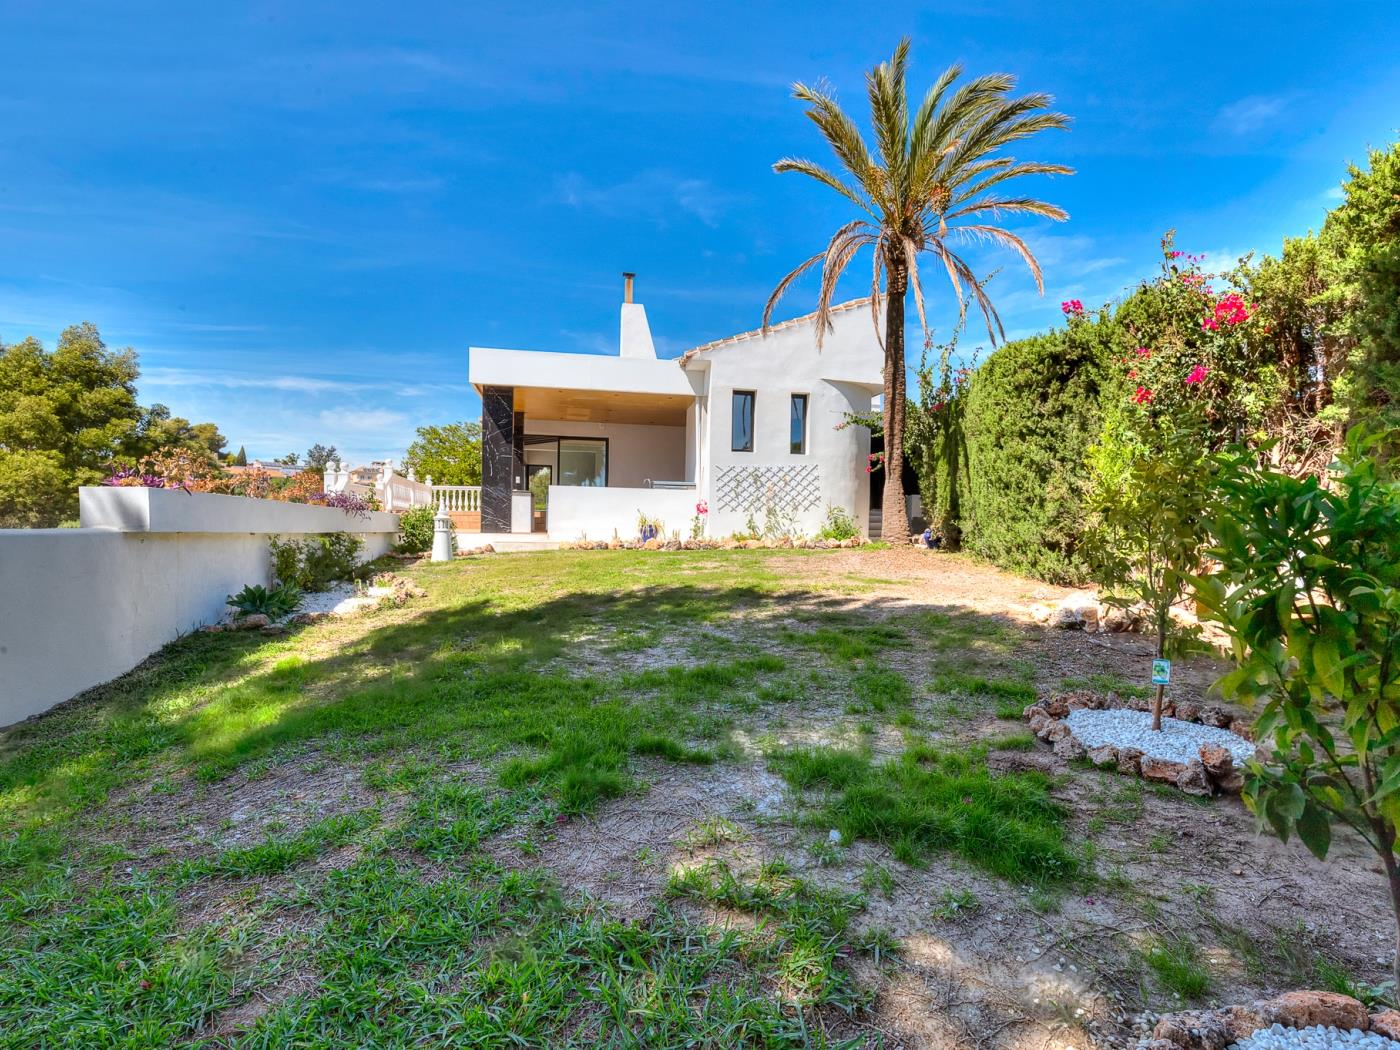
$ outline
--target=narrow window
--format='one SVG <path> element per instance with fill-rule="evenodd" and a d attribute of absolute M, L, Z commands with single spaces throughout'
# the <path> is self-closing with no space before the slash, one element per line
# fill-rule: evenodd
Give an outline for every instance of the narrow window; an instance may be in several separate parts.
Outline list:
<path fill-rule="evenodd" d="M 751 391 L 734 391 L 732 399 L 731 428 L 731 450 L 738 452 L 752 452 L 754 433 L 754 404 L 755 394 Z"/>
<path fill-rule="evenodd" d="M 794 394 L 791 398 L 790 427 L 790 453 L 797 455 L 806 454 L 808 395 L 804 394 Z"/>

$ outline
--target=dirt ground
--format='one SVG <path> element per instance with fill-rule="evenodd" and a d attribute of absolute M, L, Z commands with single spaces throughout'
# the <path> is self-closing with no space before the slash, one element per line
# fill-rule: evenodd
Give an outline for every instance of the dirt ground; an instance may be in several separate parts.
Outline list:
<path fill-rule="evenodd" d="M 566 884 L 608 902 L 634 918 L 654 906 L 672 869 L 718 856 L 739 871 L 780 856 L 806 879 L 855 892 L 870 864 L 886 868 L 894 878 L 890 893 L 873 892 L 859 925 L 884 927 L 905 945 L 894 967 L 870 976 L 878 989 L 871 1022 L 893 1046 L 1064 1047 L 1130 1045 L 1158 1013 L 1188 1005 L 1162 994 L 1134 960 L 1134 948 L 1153 936 L 1186 937 L 1200 944 L 1212 976 L 1210 1002 L 1238 1002 L 1315 982 L 1307 967 L 1317 954 L 1374 983 L 1387 977 L 1393 933 L 1379 864 L 1355 836 L 1342 835 L 1325 863 L 1256 829 L 1255 820 L 1236 797 L 1197 801 L 1170 791 L 1138 790 L 1128 813 L 1119 813 L 1127 777 L 1067 765 L 1038 742 L 1034 752 L 993 753 L 1008 769 L 1031 765 L 1066 778 L 1055 794 L 1071 808 L 1073 841 L 1093 840 L 1104 887 L 1066 893 L 1047 905 L 953 857 L 935 857 L 923 868 L 905 866 L 877 845 L 854 843 L 833 864 L 812 854 L 820 835 L 796 820 L 800 804 L 757 755 L 711 767 L 646 766 L 647 792 L 609 803 L 594 815 L 563 826 L 525 855 L 509 840 L 496 843 L 497 856 L 516 864 L 544 864 Z M 1042 628 L 1030 621 L 1028 605 L 1060 598 L 1069 591 L 1006 574 L 970 559 L 894 549 L 845 551 L 814 559 L 774 559 L 772 566 L 802 588 L 839 595 L 821 607 L 868 611 L 873 619 L 908 611 L 967 611 L 1003 619 L 1019 634 L 1015 656 L 1032 664 L 1042 695 L 1065 680 L 1103 675 L 1145 683 L 1153 653 L 1144 637 Z M 846 739 L 840 710 L 817 707 L 777 730 L 780 742 Z M 1203 656 L 1175 663 L 1172 698 L 1203 700 L 1225 665 Z M 1019 726 L 974 714 L 949 731 L 958 738 L 981 739 Z M 947 891 L 970 890 L 981 904 L 970 914 L 949 919 L 934 917 L 938 902 Z M 881 654 L 920 686 L 917 649 Z M 733 826 L 732 840 L 696 847 L 691 843 L 719 818 Z M 676 655 L 646 651 L 627 655 L 634 666 Z"/>
<path fill-rule="evenodd" d="M 660 905 L 671 873 L 715 858 L 745 872 L 777 857 L 814 884 L 868 895 L 857 930 L 884 929 L 901 944 L 898 953 L 877 965 L 863 958 L 851 964 L 874 998 L 860 1019 L 837 1026 L 848 1035 L 879 1034 L 887 1047 L 1043 1047 L 1130 1046 L 1159 1013 L 1188 1005 L 1158 987 L 1140 952 L 1151 939 L 1185 939 L 1198 946 L 1212 981 L 1206 1001 L 1224 1004 L 1315 984 L 1319 957 L 1372 984 L 1387 977 L 1394 935 L 1379 867 L 1360 841 L 1341 833 L 1327 862 L 1260 832 L 1238 798 L 1198 801 L 1102 771 L 1067 765 L 1038 742 L 1031 751 L 993 751 L 993 768 L 1038 768 L 1060 778 L 1055 794 L 1071 810 L 1070 841 L 1092 844 L 1096 881 L 1044 894 L 994 878 L 954 856 L 936 855 L 920 868 L 902 864 L 881 846 L 862 841 L 823 851 L 826 833 L 802 820 L 804 804 L 765 763 L 759 740 L 840 742 L 857 739 L 856 720 L 829 696 L 816 694 L 775 717 L 762 710 L 733 730 L 734 755 L 704 767 L 641 758 L 633 771 L 645 786 L 580 818 L 547 827 L 518 827 L 488 842 L 488 853 L 511 866 L 547 868 L 567 890 L 598 900 L 622 918 L 644 918 Z M 819 609 L 852 612 L 871 621 L 909 613 L 972 613 L 1000 624 L 1013 642 L 999 657 L 1028 670 L 1042 696 L 1094 676 L 1145 683 L 1153 651 L 1144 638 L 1043 628 L 1030 621 L 1028 605 L 1055 600 L 1068 591 L 1009 575 L 964 557 L 887 548 L 771 557 L 766 567 L 794 587 L 790 600 L 750 609 L 703 632 L 753 643 Z M 156 790 L 147 782 L 114 801 L 128 811 L 120 829 L 123 844 L 159 862 L 170 855 L 236 847 L 375 803 L 363 768 L 308 753 L 278 766 L 236 772 L 212 789 L 188 778 Z M 914 721 L 947 742 L 990 740 L 1024 728 L 973 705 L 955 709 L 933 686 L 939 658 L 917 643 L 880 654 L 915 688 Z M 589 672 L 637 670 L 692 662 L 696 639 L 681 632 L 645 648 L 612 652 L 586 638 L 571 658 Z M 1224 665 L 1197 657 L 1174 667 L 1174 699 L 1203 699 Z M 201 884 L 188 904 L 194 922 L 223 906 L 218 885 Z M 900 747 L 899 731 L 882 724 L 866 740 L 877 752 Z M 717 923 L 752 921 L 687 905 L 695 915 Z M 220 1023 L 238 1030 L 256 1010 L 246 1005 Z M 293 975 L 282 991 L 290 996 L 308 979 Z M 949 912 L 949 896 L 974 903 Z M 318 864 L 349 862 L 333 852 Z"/>

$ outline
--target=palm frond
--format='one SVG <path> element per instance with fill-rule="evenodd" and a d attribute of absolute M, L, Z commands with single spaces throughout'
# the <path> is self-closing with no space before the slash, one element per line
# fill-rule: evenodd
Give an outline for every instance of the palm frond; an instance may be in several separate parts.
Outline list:
<path fill-rule="evenodd" d="M 796 172 L 806 175 L 836 191 L 873 217 L 878 217 L 866 200 L 860 196 L 860 192 L 839 178 L 836 174 L 816 163 L 802 158 L 783 158 L 773 166 L 776 173 Z"/>
<path fill-rule="evenodd" d="M 1027 175 L 1043 175 L 1074 174 L 1074 169 L 1062 164 L 1035 162 L 1015 162 L 1008 158 L 997 158 L 990 160 L 984 160 L 971 165 L 954 176 L 952 187 L 963 186 L 953 196 L 954 205 L 968 200 L 1005 181 Z M 993 172 L 970 185 L 966 184 L 988 170 Z"/>
<path fill-rule="evenodd" d="M 907 37 L 899 42 L 891 59 L 877 66 L 867 74 L 867 89 L 871 112 L 871 122 L 876 134 L 877 149 L 892 187 L 892 196 L 900 196 L 906 181 L 907 171 L 909 122 L 906 77 L 909 42 Z"/>
<path fill-rule="evenodd" d="M 1057 205 L 1031 198 L 1011 198 L 983 197 L 946 213 L 946 219 L 950 221 L 970 215 L 983 214 L 998 216 L 1002 214 L 1030 214 L 1052 219 L 1056 221 L 1063 221 L 1068 218 L 1068 214 L 1064 209 Z"/>
<path fill-rule="evenodd" d="M 1042 271 L 1037 259 L 1021 237 L 1003 228 L 979 224 L 964 224 L 954 228 L 955 232 L 964 235 L 970 234 L 979 239 L 993 242 L 1012 249 L 1020 255 L 1034 277 L 1039 292 L 1043 295 L 1044 289 Z"/>
<path fill-rule="evenodd" d="M 786 275 L 779 283 L 765 305 L 762 318 L 761 329 L 765 336 L 769 329 L 772 312 L 792 284 L 808 270 L 822 260 L 826 254 L 824 250 L 812 256 Z"/>
<path fill-rule="evenodd" d="M 831 303 L 839 280 L 847 266 L 861 247 L 877 240 L 875 236 L 854 228 L 867 226 L 862 220 L 842 228 L 832 239 L 823 257 L 821 278 L 816 315 L 816 345 L 819 352 L 823 348 L 825 333 L 834 330 L 830 312 Z"/>
<path fill-rule="evenodd" d="M 872 185 L 872 172 L 876 169 L 860 131 L 853 121 L 841 108 L 834 98 L 819 87 L 813 88 L 798 82 L 793 89 L 795 97 L 809 104 L 806 114 L 819 129 L 839 160 L 873 200 L 879 200 L 878 185 Z"/>

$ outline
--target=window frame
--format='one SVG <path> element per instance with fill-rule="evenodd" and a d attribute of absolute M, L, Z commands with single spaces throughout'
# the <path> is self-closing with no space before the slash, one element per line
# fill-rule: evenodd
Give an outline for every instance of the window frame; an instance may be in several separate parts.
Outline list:
<path fill-rule="evenodd" d="M 811 400 L 808 392 L 795 392 L 790 395 L 789 434 L 789 455 L 807 455 L 809 446 L 810 414 L 810 408 Z M 793 408 L 800 399 L 802 405 L 800 447 L 794 449 L 794 443 L 792 439 Z"/>
<path fill-rule="evenodd" d="M 756 425 L 756 391 L 749 389 L 732 389 L 731 394 L 731 453 L 752 453 L 755 447 Z M 735 423 L 736 417 L 736 410 L 741 398 L 747 398 L 747 432 L 748 442 L 746 447 L 739 447 L 735 445 L 736 435 Z"/>

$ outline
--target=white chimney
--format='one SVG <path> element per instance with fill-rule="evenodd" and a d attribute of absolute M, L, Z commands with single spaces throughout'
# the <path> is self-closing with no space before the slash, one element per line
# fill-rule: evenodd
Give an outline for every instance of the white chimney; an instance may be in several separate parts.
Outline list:
<path fill-rule="evenodd" d="M 621 308 L 620 343 L 620 356 L 627 358 L 656 359 L 656 353 L 644 306 L 633 301 L 635 273 L 624 272 L 624 301 Z"/>

